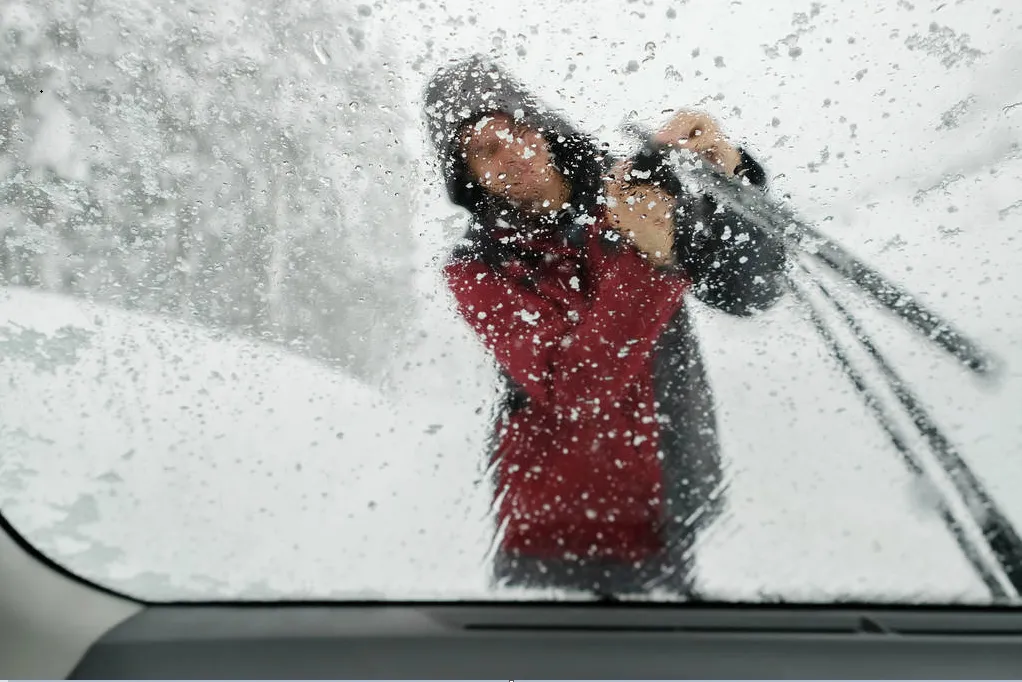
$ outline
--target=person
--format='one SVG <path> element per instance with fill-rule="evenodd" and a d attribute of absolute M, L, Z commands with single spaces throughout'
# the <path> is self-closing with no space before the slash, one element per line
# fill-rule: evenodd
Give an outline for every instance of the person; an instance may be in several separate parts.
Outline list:
<path fill-rule="evenodd" d="M 497 585 L 581 591 L 610 599 L 662 589 L 683 599 L 695 599 L 694 541 L 721 511 L 725 486 L 712 396 L 685 301 L 688 292 L 712 307 L 744 317 L 770 307 L 782 294 L 783 248 L 704 196 L 690 196 L 663 161 L 671 147 L 685 147 L 726 173 L 763 187 L 765 171 L 746 151 L 729 143 L 712 117 L 682 110 L 631 159 L 619 160 L 535 98 L 496 65 L 476 56 L 438 71 L 427 86 L 425 110 L 428 133 L 436 149 L 449 198 L 472 213 L 472 225 L 443 268 L 458 311 L 492 353 L 509 386 L 497 415 L 491 459 L 495 478 L 496 546 L 492 575 Z"/>

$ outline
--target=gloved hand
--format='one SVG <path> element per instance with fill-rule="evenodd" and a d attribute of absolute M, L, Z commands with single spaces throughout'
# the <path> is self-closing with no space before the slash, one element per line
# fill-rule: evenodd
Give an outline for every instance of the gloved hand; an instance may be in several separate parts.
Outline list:
<path fill-rule="evenodd" d="M 730 176 L 734 175 L 736 169 L 742 162 L 742 155 L 739 149 L 726 138 L 718 122 L 707 113 L 683 109 L 674 114 L 672 118 L 652 139 L 653 143 L 675 148 L 686 149 L 697 154 Z"/>

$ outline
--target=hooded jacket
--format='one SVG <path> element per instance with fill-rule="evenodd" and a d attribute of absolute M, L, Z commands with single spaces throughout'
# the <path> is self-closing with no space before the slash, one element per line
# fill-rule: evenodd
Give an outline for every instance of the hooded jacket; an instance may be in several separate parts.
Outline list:
<path fill-rule="evenodd" d="M 691 543 L 721 510 L 724 488 L 712 396 L 684 300 L 688 292 L 710 305 L 735 315 L 750 315 L 773 304 L 781 294 L 782 248 L 706 198 L 687 194 L 663 163 L 663 150 L 648 144 L 632 158 L 633 168 L 677 197 L 675 250 L 677 266 L 655 268 L 609 226 L 601 196 L 603 175 L 614 161 L 603 150 L 526 92 L 499 68 L 476 57 L 437 72 L 427 89 L 425 110 L 429 136 L 436 150 L 450 200 L 472 212 L 473 223 L 443 269 L 459 311 L 492 353 L 508 381 L 507 400 L 498 412 L 491 461 L 495 475 L 498 543 L 494 567 L 496 581 L 511 585 L 560 588 L 608 594 L 643 592 L 660 585 L 681 593 L 691 592 Z M 492 112 L 503 112 L 543 133 L 559 170 L 572 184 L 568 208 L 543 219 L 524 214 L 471 182 L 458 145 L 462 127 Z M 743 151 L 739 173 L 761 187 L 766 180 L 762 168 Z"/>

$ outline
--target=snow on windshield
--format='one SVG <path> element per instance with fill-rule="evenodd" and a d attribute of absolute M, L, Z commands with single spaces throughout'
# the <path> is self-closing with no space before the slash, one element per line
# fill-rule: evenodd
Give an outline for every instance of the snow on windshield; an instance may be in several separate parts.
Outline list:
<path fill-rule="evenodd" d="M 1022 416 L 1020 257 L 1022 84 L 1014 77 L 1020 54 L 1012 40 L 1022 13 L 1008 2 L 733 3 L 640 1 L 311 3 L 303 0 L 148 4 L 132 0 L 38 3 L 13 0 L 0 13 L 0 511 L 49 557 L 91 580 L 145 599 L 371 598 L 376 599 L 588 598 L 592 591 L 528 585 L 518 560 L 495 585 L 493 574 L 512 549 L 492 536 L 521 518 L 502 518 L 488 458 L 507 385 L 500 362 L 471 324 L 499 324 L 501 307 L 461 316 L 446 264 L 472 222 L 468 211 L 450 202 L 424 123 L 424 88 L 437 70 L 476 53 L 501 65 L 567 121 L 627 156 L 638 145 L 624 124 L 655 130 L 682 107 L 704 111 L 765 168 L 770 193 L 990 352 L 1000 363 L 993 377 L 978 377 L 843 277 L 824 274 L 826 285 L 848 308 L 1009 522 L 1022 525 Z M 674 395 L 712 410 L 726 502 L 680 563 L 692 562 L 699 598 L 721 600 L 984 602 L 1018 596 L 995 514 L 961 498 L 922 431 L 907 438 L 926 471 L 915 473 L 793 294 L 753 317 L 731 315 L 688 293 L 683 304 L 704 365 L 706 388 L 690 373 Z M 537 340 L 550 316 L 524 305 L 514 314 Z M 666 600 L 677 595 L 653 579 L 641 595 Z M 466 270 L 465 280 L 482 292 L 487 273 Z M 895 430 L 914 434 L 911 414 Z M 850 362 L 869 364 L 861 346 Z M 559 542 L 585 534 L 574 525 Z M 824 324 L 842 326 L 832 310 Z"/>

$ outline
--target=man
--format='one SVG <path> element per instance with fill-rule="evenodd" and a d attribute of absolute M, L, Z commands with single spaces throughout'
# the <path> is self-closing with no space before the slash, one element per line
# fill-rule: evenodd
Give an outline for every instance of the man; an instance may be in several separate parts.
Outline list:
<path fill-rule="evenodd" d="M 672 144 L 694 151 L 726 173 L 764 185 L 764 170 L 744 152 L 727 142 L 713 120 L 704 114 L 681 112 L 632 159 L 616 162 L 494 66 L 474 57 L 436 74 L 427 90 L 426 111 L 431 139 L 437 150 L 450 199 L 473 213 L 473 224 L 444 269 L 460 313 L 492 353 L 509 382 L 508 398 L 495 429 L 496 509 L 500 539 L 493 572 L 499 584 L 579 590 L 605 596 L 642 593 L 661 586 L 681 597 L 693 596 L 692 546 L 697 535 L 719 512 L 724 487 L 712 399 L 683 297 L 690 291 L 706 303 L 736 315 L 749 315 L 773 304 L 783 291 L 778 275 L 784 261 L 783 249 L 704 197 L 689 196 L 662 161 Z"/>

